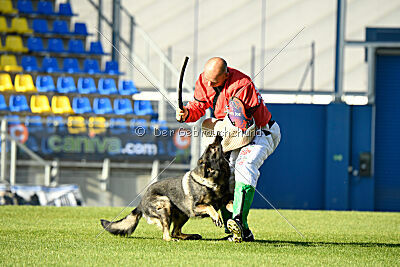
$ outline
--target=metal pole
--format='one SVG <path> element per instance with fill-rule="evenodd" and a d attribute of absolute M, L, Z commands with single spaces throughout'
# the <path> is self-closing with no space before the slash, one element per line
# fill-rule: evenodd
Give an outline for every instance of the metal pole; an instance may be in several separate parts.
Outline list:
<path fill-rule="evenodd" d="M 112 60 L 115 61 L 119 62 L 119 53 L 116 51 L 119 50 L 120 32 L 120 23 L 121 9 L 120 0 L 113 0 L 113 5 L 112 22 L 112 43 L 115 47 L 117 49 L 112 49 Z"/>
<path fill-rule="evenodd" d="M 255 47 L 253 44 L 251 47 L 251 52 L 250 69 L 250 75 L 252 76 L 249 76 L 253 79 L 255 75 Z"/>
<path fill-rule="evenodd" d="M 103 162 L 102 171 L 100 179 L 100 188 L 102 191 L 106 191 L 107 189 L 107 185 L 110 175 L 110 160 L 109 158 L 105 158 Z"/>
<path fill-rule="evenodd" d="M 165 86 L 166 88 L 170 88 L 172 87 L 171 82 L 172 82 L 172 78 L 171 71 L 167 68 L 165 68 Z M 167 53 L 167 57 L 170 62 L 172 62 L 172 46 L 168 46 Z"/>
<path fill-rule="evenodd" d="M 372 105 L 375 101 L 375 77 L 376 51 L 376 47 L 367 47 L 368 59 L 368 103 Z"/>
<path fill-rule="evenodd" d="M 159 160 L 154 160 L 152 166 L 151 177 L 151 181 L 156 178 L 159 174 L 160 162 Z M 159 178 L 158 179 L 159 181 Z"/>
<path fill-rule="evenodd" d="M 343 94 L 343 77 L 344 71 L 343 73 L 344 63 L 344 48 L 345 26 L 346 0 L 337 0 L 337 22 L 336 37 L 336 41 L 335 74 L 335 102 L 341 102 L 341 98 Z"/>
<path fill-rule="evenodd" d="M 0 173 L 0 180 L 4 182 L 6 179 L 6 172 L 7 162 L 6 139 L 7 125 L 7 121 L 4 117 L 1 122 L 1 146 Z"/>
<path fill-rule="evenodd" d="M 311 91 L 314 91 L 315 79 L 314 72 L 315 74 L 315 41 L 312 41 L 311 48 L 311 78 L 310 76 L 311 84 Z"/>
<path fill-rule="evenodd" d="M 199 10 L 199 0 L 195 0 L 194 11 L 194 32 L 193 51 L 193 81 L 196 81 L 197 79 L 197 75 L 198 55 L 198 30 Z"/>
<path fill-rule="evenodd" d="M 15 185 L 16 179 L 16 166 L 17 148 L 16 141 L 14 140 L 11 141 L 11 145 L 10 168 L 10 185 Z"/>
<path fill-rule="evenodd" d="M 100 32 L 102 32 L 102 12 L 103 4 L 103 0 L 98 0 L 98 22 L 97 27 L 99 32 L 97 34 L 97 41 L 101 42 L 101 37 Z"/>
<path fill-rule="evenodd" d="M 45 166 L 44 182 L 45 187 L 46 186 L 50 186 L 51 174 L 51 166 L 52 165 L 48 164 L 46 165 Z"/>
<path fill-rule="evenodd" d="M 130 33 L 129 46 L 129 50 L 130 60 L 133 61 L 134 45 L 134 26 L 135 22 L 134 21 L 134 17 L 132 16 L 130 16 Z M 130 71 L 129 76 L 132 81 L 133 79 L 133 72 L 134 68 L 129 68 Z"/>
<path fill-rule="evenodd" d="M 261 0 L 262 4 L 261 11 L 261 45 L 260 64 L 260 69 L 263 67 L 265 58 L 265 42 L 266 22 L 266 0 Z M 259 86 L 260 88 L 264 88 L 264 72 L 261 72 L 259 76 L 260 76 L 260 81 Z"/>
<path fill-rule="evenodd" d="M 167 111 L 166 102 L 164 97 L 162 97 L 158 102 L 158 115 L 159 115 L 158 119 L 161 120 L 166 120 L 167 118 Z M 164 92 L 165 90 L 165 65 L 163 61 L 161 61 L 160 64 L 160 80 L 161 86 L 163 89 Z"/>

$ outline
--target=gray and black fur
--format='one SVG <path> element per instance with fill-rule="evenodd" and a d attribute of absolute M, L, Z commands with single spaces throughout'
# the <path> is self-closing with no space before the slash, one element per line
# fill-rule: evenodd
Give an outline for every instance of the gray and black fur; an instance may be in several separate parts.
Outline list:
<path fill-rule="evenodd" d="M 163 231 L 163 239 L 169 241 L 175 238 L 180 239 L 201 239 L 201 236 L 197 234 L 185 234 L 181 232 L 183 225 L 192 217 L 203 217 L 210 216 L 217 227 L 222 227 L 223 224 L 218 211 L 222 205 L 226 205 L 229 201 L 233 199 L 233 193 L 229 188 L 230 167 L 227 158 L 229 155 L 223 153 L 221 143 L 222 137 L 217 136 L 214 142 L 208 146 L 206 150 L 198 161 L 197 167 L 187 173 L 183 177 L 166 179 L 155 183 L 150 186 L 144 195 L 139 205 L 127 216 L 119 221 L 111 222 L 105 220 L 101 220 L 102 226 L 109 232 L 116 235 L 130 235 L 134 232 L 141 217 L 144 216 L 149 223 L 158 225 Z M 170 234 L 170 229 L 171 223 L 173 223 L 173 228 Z"/>

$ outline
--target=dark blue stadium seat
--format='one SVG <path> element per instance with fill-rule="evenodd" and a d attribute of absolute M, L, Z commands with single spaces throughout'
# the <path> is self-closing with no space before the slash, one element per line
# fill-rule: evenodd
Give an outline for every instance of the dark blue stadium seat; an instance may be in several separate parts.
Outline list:
<path fill-rule="evenodd" d="M 45 57 L 42 62 L 42 71 L 45 72 L 51 73 L 54 72 L 61 72 L 59 68 L 58 63 L 56 58 L 49 57 Z"/>
<path fill-rule="evenodd" d="M 48 49 L 46 49 L 50 52 L 62 53 L 65 52 L 63 42 L 60 38 L 52 38 L 48 40 Z"/>
<path fill-rule="evenodd" d="M 73 77 L 66 76 L 68 77 L 59 77 L 57 80 L 57 91 L 60 93 L 72 93 L 76 92 L 76 88 L 75 83 Z"/>
<path fill-rule="evenodd" d="M 164 130 L 168 130 L 167 123 L 165 120 L 160 120 L 152 119 L 150 123 L 150 127 L 152 131 L 152 133 L 155 133 L 155 129 L 163 131 Z"/>
<path fill-rule="evenodd" d="M 40 92 L 53 92 L 55 91 L 55 87 L 54 82 L 52 76 L 48 75 L 46 76 L 42 76 L 38 75 L 36 79 L 36 87 L 39 93 Z"/>
<path fill-rule="evenodd" d="M 20 117 L 17 115 L 6 115 L 5 118 L 6 118 L 8 122 L 7 124 L 9 125 L 13 125 L 20 124 Z"/>
<path fill-rule="evenodd" d="M 55 15 L 52 2 L 44 1 L 39 1 L 37 5 L 37 12 L 35 13 L 46 15 Z"/>
<path fill-rule="evenodd" d="M 123 118 L 111 118 L 110 121 L 110 129 L 111 133 L 115 134 L 119 134 L 122 133 L 127 132 L 127 124 L 125 119 Z"/>
<path fill-rule="evenodd" d="M 60 34 L 70 34 L 70 32 L 68 28 L 67 22 L 63 20 L 56 20 L 54 21 L 53 22 L 53 33 Z"/>
<path fill-rule="evenodd" d="M 105 65 L 105 68 L 104 73 L 110 74 L 114 74 L 118 75 L 123 74 L 119 72 L 119 67 L 118 62 L 114 61 L 107 61 Z"/>
<path fill-rule="evenodd" d="M 141 127 L 146 130 L 147 130 L 147 120 L 145 119 L 131 119 L 130 124 L 131 129 L 134 134 L 136 132 L 134 131 L 137 127 Z"/>
<path fill-rule="evenodd" d="M 110 99 L 106 98 L 95 98 L 93 102 L 93 109 L 94 113 L 101 115 L 104 114 L 109 114 L 113 113 L 113 109 L 111 105 Z"/>
<path fill-rule="evenodd" d="M 79 64 L 77 59 L 75 58 L 65 58 L 63 61 L 63 71 L 70 73 L 80 73 L 81 71 L 79 67 Z"/>
<path fill-rule="evenodd" d="M 130 99 L 123 98 L 125 99 L 115 99 L 114 102 L 114 110 L 115 114 L 120 115 L 134 114 L 133 113 L 132 105 Z"/>
<path fill-rule="evenodd" d="M 34 72 L 39 71 L 38 63 L 37 62 L 36 57 L 32 56 L 22 56 L 21 63 L 22 66 L 24 70 L 30 72 Z"/>
<path fill-rule="evenodd" d="M 132 80 L 120 80 L 119 83 L 119 94 L 122 95 L 130 95 L 134 94 L 139 93 L 139 92 L 134 84 Z"/>
<path fill-rule="evenodd" d="M 97 60 L 91 59 L 85 59 L 84 62 L 84 72 L 91 74 L 96 74 L 101 73 L 99 65 Z"/>
<path fill-rule="evenodd" d="M 68 3 L 60 3 L 59 5 L 59 9 L 58 14 L 64 16 L 72 16 L 76 15 L 72 12 L 72 9 L 70 3 L 66 2 Z"/>
<path fill-rule="evenodd" d="M 94 41 L 96 42 L 91 42 L 90 44 L 90 48 L 89 53 L 92 54 L 100 54 L 102 55 L 107 53 L 104 53 L 101 42 L 98 42 Z"/>
<path fill-rule="evenodd" d="M 81 78 L 78 79 L 78 92 L 81 94 L 87 94 L 96 93 L 97 90 L 94 79 L 90 77 L 86 78 L 81 77 Z"/>
<path fill-rule="evenodd" d="M 43 124 L 41 120 L 41 117 L 37 115 L 33 116 L 26 116 L 25 121 L 25 126 L 28 127 L 30 132 L 36 131 L 40 131 L 43 130 Z"/>
<path fill-rule="evenodd" d="M 29 111 L 30 113 L 30 109 L 26 99 L 25 95 L 11 95 L 9 99 L 9 107 L 10 111 L 15 112 Z"/>
<path fill-rule="evenodd" d="M 41 52 L 45 50 L 44 48 L 42 39 L 37 37 L 29 37 L 27 41 L 27 48 L 31 51 L 37 52 Z"/>
<path fill-rule="evenodd" d="M 74 111 L 76 114 L 80 114 L 91 113 L 92 111 L 92 110 L 89 99 L 86 97 L 74 97 L 72 103 L 72 107 Z"/>
<path fill-rule="evenodd" d="M 79 35 L 89 35 L 87 31 L 86 24 L 84 23 L 77 23 L 79 22 L 75 23 L 74 28 L 74 34 Z"/>
<path fill-rule="evenodd" d="M 82 40 L 80 40 L 70 39 L 68 43 L 68 52 L 71 53 L 78 53 L 80 54 L 85 53 L 85 49 Z"/>
<path fill-rule="evenodd" d="M 8 107 L 5 100 L 4 96 L 0 94 L 0 111 L 7 111 L 8 109 Z"/>
<path fill-rule="evenodd" d="M 47 21 L 43 19 L 34 19 L 33 22 L 33 29 L 35 33 L 49 33 L 50 31 L 49 32 Z"/>
<path fill-rule="evenodd" d="M 134 113 L 137 115 L 155 115 L 155 112 L 154 112 L 150 101 L 148 100 L 136 100 L 134 104 Z"/>
<path fill-rule="evenodd" d="M 47 118 L 47 128 L 48 132 L 55 132 L 57 128 L 61 131 L 63 131 L 65 128 L 65 123 L 63 119 L 63 117 L 59 116 L 50 116 L 48 117 Z"/>
<path fill-rule="evenodd" d="M 19 0 L 17 4 L 17 8 L 20 14 L 21 13 L 30 14 L 34 14 L 35 12 L 33 8 L 32 2 L 29 0 Z"/>
<path fill-rule="evenodd" d="M 108 95 L 113 94 L 117 94 L 118 92 L 114 79 L 110 78 L 100 78 L 99 81 L 98 86 L 98 90 L 100 94 Z"/>

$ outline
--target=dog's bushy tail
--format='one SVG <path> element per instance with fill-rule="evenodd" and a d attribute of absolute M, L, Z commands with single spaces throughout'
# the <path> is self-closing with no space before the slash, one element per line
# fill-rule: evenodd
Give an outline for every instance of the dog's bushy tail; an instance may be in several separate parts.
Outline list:
<path fill-rule="evenodd" d="M 131 213 L 124 218 L 120 220 L 113 222 L 101 219 L 101 223 L 104 229 L 111 233 L 111 234 L 124 236 L 128 236 L 132 234 L 135 230 L 138 224 L 140 219 L 142 216 L 142 212 L 136 208 L 131 212 Z"/>

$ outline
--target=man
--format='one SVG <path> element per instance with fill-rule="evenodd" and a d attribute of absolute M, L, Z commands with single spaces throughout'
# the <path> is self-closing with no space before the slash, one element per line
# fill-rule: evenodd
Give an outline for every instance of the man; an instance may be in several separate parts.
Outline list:
<path fill-rule="evenodd" d="M 215 127 L 220 123 L 226 122 L 240 131 L 247 132 L 251 127 L 256 128 L 254 138 L 237 140 L 230 138 L 226 138 L 224 152 L 231 150 L 230 160 L 235 179 L 233 214 L 224 207 L 221 211 L 226 233 L 232 233 L 228 240 L 236 242 L 247 241 L 254 241 L 254 237 L 248 226 L 247 218 L 253 199 L 258 178 L 260 174 L 259 169 L 264 161 L 276 148 L 280 141 L 280 129 L 277 123 L 271 120 L 271 114 L 268 110 L 260 94 L 248 76 L 233 68 L 228 67 L 225 60 L 217 56 L 208 60 L 201 75 L 198 79 L 195 86 L 194 99 L 181 109 L 176 108 L 176 119 L 180 122 L 195 122 L 205 114 L 206 109 L 211 108 L 214 117 L 222 121 L 217 122 Z"/>

